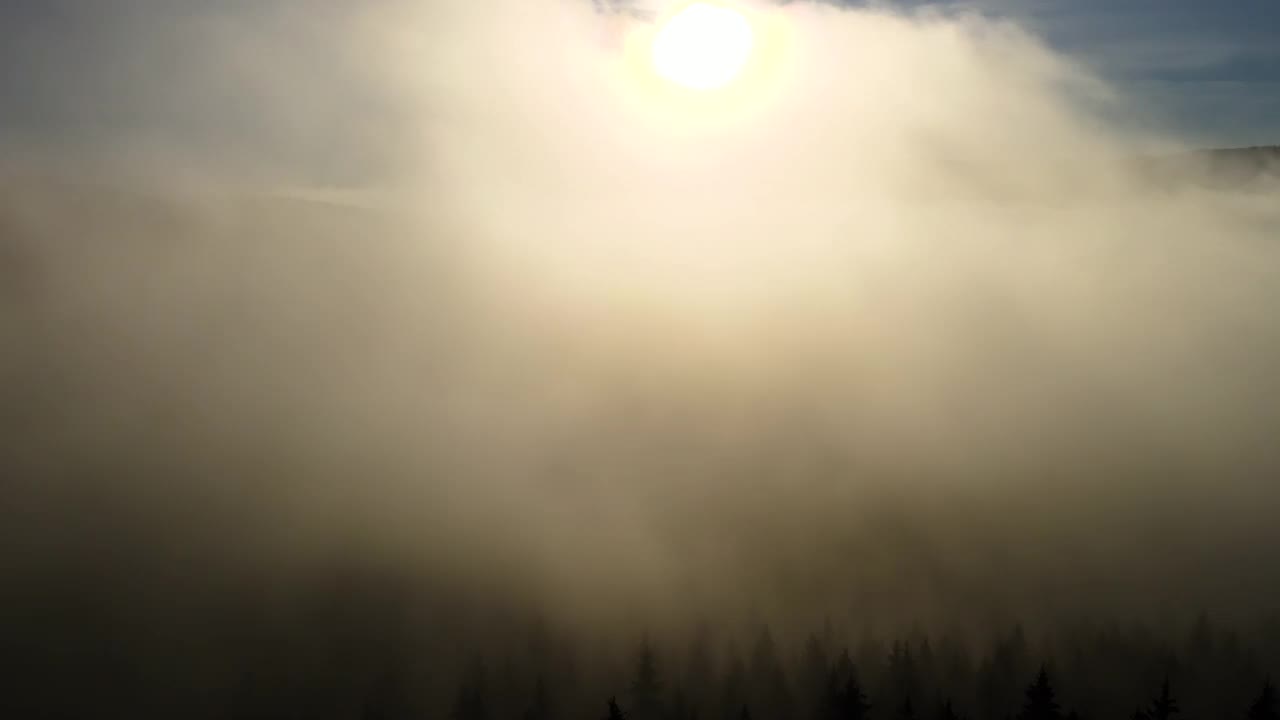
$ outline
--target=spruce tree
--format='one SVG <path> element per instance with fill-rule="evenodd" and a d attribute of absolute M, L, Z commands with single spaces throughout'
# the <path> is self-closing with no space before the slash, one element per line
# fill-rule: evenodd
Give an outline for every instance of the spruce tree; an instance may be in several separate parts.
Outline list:
<path fill-rule="evenodd" d="M 1055 698 L 1055 693 L 1051 685 L 1046 668 L 1042 665 L 1035 680 L 1028 686 L 1025 693 L 1026 699 L 1023 707 L 1016 720 L 1061 720 L 1061 714 L 1059 706 Z"/>
<path fill-rule="evenodd" d="M 790 717 L 791 713 L 791 694 L 787 677 L 777 652 L 777 648 L 768 627 L 763 627 L 753 649 L 747 670 L 747 695 L 749 704 L 765 717 L 770 718 Z"/>
<path fill-rule="evenodd" d="M 631 687 L 635 715 L 638 720 L 655 720 L 661 713 L 661 685 L 656 656 L 649 640 L 646 636 L 642 641 L 636 663 L 636 672 Z"/>
<path fill-rule="evenodd" d="M 802 706 L 807 710 L 805 717 L 819 719 L 825 716 L 825 708 L 830 672 L 826 650 L 821 641 L 812 633 L 807 640 L 801 664 L 798 682 Z"/>
<path fill-rule="evenodd" d="M 716 677 L 710 646 L 710 635 L 706 625 L 699 625 L 690 644 L 684 670 L 684 686 L 686 698 L 693 707 L 705 709 L 714 706 L 714 693 Z"/>
<path fill-rule="evenodd" d="M 1178 704 L 1171 694 L 1169 678 L 1166 676 L 1162 684 L 1160 694 L 1152 702 L 1150 707 L 1146 713 L 1150 720 L 1168 720 L 1179 713 L 1179 709 Z"/>
<path fill-rule="evenodd" d="M 627 716 L 621 709 L 617 703 L 615 698 L 610 698 L 608 702 L 608 713 L 605 720 L 626 720 Z"/>
<path fill-rule="evenodd" d="M 745 702 L 747 693 L 747 676 L 745 666 L 736 649 L 731 646 L 729 653 L 728 669 L 722 681 L 720 693 L 720 717 L 724 720 L 733 720 L 739 713 Z"/>
<path fill-rule="evenodd" d="M 915 659 L 910 644 L 900 641 L 895 641 L 887 660 L 887 674 L 890 685 L 888 689 L 894 702 L 900 702 L 914 696 L 918 688 L 918 672 Z"/>
<path fill-rule="evenodd" d="M 856 670 L 853 666 L 846 651 L 842 655 L 831 675 L 826 702 L 826 717 L 832 720 L 865 720 L 871 707 L 859 682 Z"/>

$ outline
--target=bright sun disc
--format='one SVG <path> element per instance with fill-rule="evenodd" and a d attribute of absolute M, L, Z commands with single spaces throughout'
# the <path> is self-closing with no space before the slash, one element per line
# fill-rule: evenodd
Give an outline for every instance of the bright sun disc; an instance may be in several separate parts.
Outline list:
<path fill-rule="evenodd" d="M 708 2 L 694 2 L 669 18 L 659 31 L 652 44 L 652 63 L 657 74 L 670 82 L 695 90 L 715 90 L 726 86 L 740 73 L 748 61 L 753 46 L 753 32 L 750 24 L 743 14 L 727 6 Z"/>

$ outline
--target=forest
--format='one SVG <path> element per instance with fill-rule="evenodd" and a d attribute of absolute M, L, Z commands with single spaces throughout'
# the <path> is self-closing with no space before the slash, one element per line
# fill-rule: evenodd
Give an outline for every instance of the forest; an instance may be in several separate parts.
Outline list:
<path fill-rule="evenodd" d="M 1202 612 L 1179 641 L 1171 642 L 1137 625 L 1079 624 L 1033 641 L 1020 625 L 990 639 L 982 650 L 950 633 L 935 638 L 917 629 L 888 641 L 867 633 L 850 648 L 828 624 L 822 632 L 809 634 L 797 647 L 784 647 L 765 626 L 749 644 L 731 640 L 717 648 L 706 625 L 697 630 L 683 652 L 661 650 L 645 635 L 615 667 L 582 666 L 535 643 L 524 660 L 474 658 L 461 676 L 449 716 L 462 720 L 580 718 L 663 720 L 774 718 L 849 720 L 941 720 L 980 719 L 1003 720 L 1227 718 L 1274 720 L 1280 707 L 1266 664 L 1272 656 L 1233 632 L 1221 630 Z M 375 703 L 368 717 L 401 717 L 390 706 Z M 593 716 L 590 695 L 599 699 Z"/>

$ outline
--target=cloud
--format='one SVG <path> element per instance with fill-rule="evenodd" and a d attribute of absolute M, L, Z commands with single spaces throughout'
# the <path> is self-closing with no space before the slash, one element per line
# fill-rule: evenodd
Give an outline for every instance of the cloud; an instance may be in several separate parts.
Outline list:
<path fill-rule="evenodd" d="M 1130 108 L 1106 83 L 1014 23 L 933 10 L 898 12 L 797 3 L 767 8 L 773 65 L 727 101 L 689 100 L 644 83 L 644 66 L 602 39 L 601 20 L 585 3 L 388 3 L 361 10 L 202 18 L 176 76 L 203 79 L 195 90 L 148 62 L 135 72 L 162 85 L 146 98 L 172 110 L 138 138 L 159 178 L 208 171 L 230 156 L 286 177 L 319 154 L 372 159 L 387 189 L 381 213 L 238 196 L 239 180 L 193 200 L 38 191 L 10 196 L 11 251 L 33 274 L 15 303 L 5 370 L 23 401 L 6 405 L 24 501 L 76 528 L 130 528 L 120 563 L 174 546 L 202 557 L 210 575 L 305 578 L 337 555 L 396 569 L 437 592 L 493 605 L 535 605 L 581 622 L 739 612 L 818 613 L 856 601 L 886 620 L 1131 610 L 1152 601 L 1254 609 L 1278 578 L 1232 559 L 1272 539 L 1276 362 L 1274 208 L 1270 196 L 1155 187 L 1136 168 L 1140 150 L 1183 146 L 1114 122 Z M 69 541 L 27 526 L 24 546 L 87 559 L 97 552 L 92 529 Z M 206 141 L 164 150 L 187 107 L 211 126 Z M 1086 597 L 1062 594 L 1055 561 L 1069 559 L 1076 577 L 1111 589 Z M 239 122 L 277 127 L 284 146 L 265 153 Z"/>

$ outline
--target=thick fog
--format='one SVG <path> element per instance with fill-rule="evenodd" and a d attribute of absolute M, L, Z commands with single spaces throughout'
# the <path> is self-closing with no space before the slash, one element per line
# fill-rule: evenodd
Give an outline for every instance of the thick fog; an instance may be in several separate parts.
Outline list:
<path fill-rule="evenodd" d="M 583 632 L 678 628 L 708 617 L 802 625 L 831 616 L 854 625 L 979 625 L 1091 615 L 1183 620 L 1202 608 L 1246 620 L 1274 607 L 1280 368 L 1280 214 L 1275 187 L 1203 185 L 1164 123 L 1013 24 L 969 12 L 797 4 L 752 6 L 759 51 L 739 84 L 714 98 L 670 91 L 648 75 L 643 14 L 594 10 L 590 2 L 434 0 L 351 5 L 276 3 L 173 11 L 138 2 L 109 22 L 100 54 L 58 61 L 44 45 L 36 68 L 90 84 L 78 60 L 115 59 L 110 84 L 64 90 L 100 122 L 101 142 L 10 141 L 0 205 L 0 413 L 7 622 L 32 623 L 51 607 L 101 608 L 103 633 L 183 625 L 236 606 L 292 607 L 285 598 L 365 578 L 424 599 L 444 636 L 484 635 L 485 618 L 535 615 Z"/>

